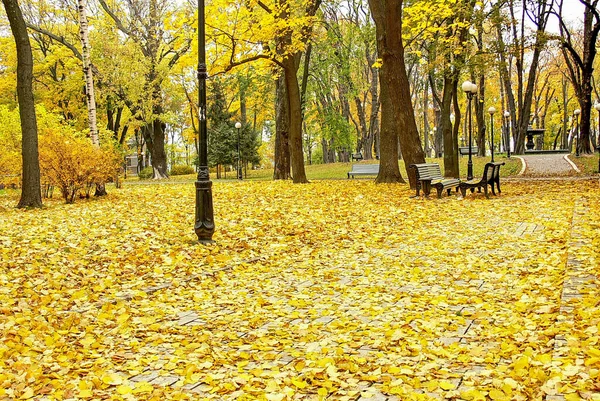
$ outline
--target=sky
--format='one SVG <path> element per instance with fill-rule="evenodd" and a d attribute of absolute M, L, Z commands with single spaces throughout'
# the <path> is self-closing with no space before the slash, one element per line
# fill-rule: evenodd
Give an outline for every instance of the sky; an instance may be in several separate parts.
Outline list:
<path fill-rule="evenodd" d="M 578 0 L 563 0 L 563 15 L 566 21 L 573 23 L 573 25 L 577 25 L 581 26 L 583 21 L 584 5 Z M 559 32 L 559 27 L 558 22 L 555 16 L 551 16 L 548 25 L 547 30 L 548 32 L 557 33 Z"/>

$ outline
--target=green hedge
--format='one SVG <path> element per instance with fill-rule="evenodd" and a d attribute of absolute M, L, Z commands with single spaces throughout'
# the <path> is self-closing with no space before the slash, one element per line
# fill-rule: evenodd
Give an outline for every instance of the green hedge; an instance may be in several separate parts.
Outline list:
<path fill-rule="evenodd" d="M 174 176 L 179 175 L 183 175 L 194 174 L 195 170 L 193 166 L 183 165 L 173 165 L 170 172 L 170 175 Z"/>
<path fill-rule="evenodd" d="M 140 179 L 148 179 L 152 177 L 153 173 L 153 169 L 150 165 L 149 167 L 146 167 L 139 172 L 138 177 Z"/>

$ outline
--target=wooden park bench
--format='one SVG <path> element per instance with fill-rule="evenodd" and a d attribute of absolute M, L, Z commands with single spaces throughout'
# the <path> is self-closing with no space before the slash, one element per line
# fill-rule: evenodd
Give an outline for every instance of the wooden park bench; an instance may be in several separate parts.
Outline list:
<path fill-rule="evenodd" d="M 359 161 L 363 160 L 363 156 L 362 153 L 358 152 L 351 155 L 352 160 L 355 161 Z"/>
<path fill-rule="evenodd" d="M 379 171 L 379 164 L 352 164 L 352 170 L 346 174 L 348 174 L 348 180 L 351 175 L 353 179 L 357 175 L 378 175 Z"/>
<path fill-rule="evenodd" d="M 469 153 L 469 148 L 468 146 L 466 147 L 459 147 L 459 155 L 461 156 L 470 154 Z M 478 147 L 476 146 L 472 146 L 471 149 L 471 155 L 477 155 L 478 153 Z"/>
<path fill-rule="evenodd" d="M 486 198 L 489 198 L 488 185 L 490 186 L 493 194 L 496 195 L 495 189 L 495 185 L 499 193 L 501 193 L 500 184 L 500 167 L 506 163 L 502 162 L 490 162 L 485 165 L 482 178 L 478 180 L 474 179 L 460 183 L 459 187 L 463 196 L 466 196 L 466 190 L 470 188 L 472 193 L 476 187 L 480 193 L 483 187 Z"/>
<path fill-rule="evenodd" d="M 436 163 L 422 163 L 420 164 L 413 164 L 408 167 L 415 169 L 416 173 L 416 196 L 420 196 L 420 190 L 422 189 L 426 197 L 428 197 L 432 187 L 436 187 L 438 198 L 441 198 L 443 190 L 447 190 L 447 194 L 450 195 L 452 188 L 456 188 L 457 192 L 461 180 L 454 178 L 444 178 L 441 173 L 440 165 Z"/>

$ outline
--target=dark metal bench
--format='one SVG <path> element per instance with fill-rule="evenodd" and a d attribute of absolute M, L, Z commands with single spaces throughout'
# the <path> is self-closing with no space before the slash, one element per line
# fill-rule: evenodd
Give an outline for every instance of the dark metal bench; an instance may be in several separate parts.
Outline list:
<path fill-rule="evenodd" d="M 348 174 L 348 179 L 349 179 L 351 175 L 353 179 L 355 175 L 378 175 L 379 171 L 379 164 L 353 164 L 352 166 L 352 170 L 346 174 Z"/>
<path fill-rule="evenodd" d="M 458 148 L 459 152 L 459 155 L 463 156 L 464 155 L 468 155 L 469 153 L 469 148 L 468 146 L 466 147 L 460 147 Z M 478 151 L 478 147 L 476 146 L 472 146 L 471 149 L 471 155 L 477 155 Z"/>
<path fill-rule="evenodd" d="M 500 184 L 500 167 L 506 163 L 502 162 L 490 162 L 485 164 L 483 176 L 480 180 L 474 179 L 460 183 L 459 187 L 463 196 L 466 196 L 467 189 L 471 189 L 472 193 L 476 187 L 480 193 L 483 187 L 486 198 L 489 198 L 488 185 L 490 186 L 493 194 L 496 195 L 495 186 L 500 194 L 501 193 Z"/>
<path fill-rule="evenodd" d="M 358 152 L 351 155 L 352 160 L 355 161 L 359 161 L 363 160 L 363 156 L 362 153 Z"/>
<path fill-rule="evenodd" d="M 456 188 L 457 192 L 461 180 L 454 178 L 444 178 L 441 173 L 440 165 L 436 163 L 422 163 L 420 164 L 413 164 L 408 167 L 415 169 L 416 173 L 416 196 L 420 196 L 420 190 L 422 189 L 425 196 L 428 197 L 432 187 L 436 188 L 438 198 L 441 198 L 443 190 L 447 190 L 447 194 L 450 195 L 452 188 Z"/>

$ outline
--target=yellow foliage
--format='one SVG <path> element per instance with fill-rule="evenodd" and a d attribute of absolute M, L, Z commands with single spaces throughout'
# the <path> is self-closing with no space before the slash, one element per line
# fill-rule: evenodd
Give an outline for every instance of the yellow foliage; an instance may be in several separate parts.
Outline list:
<path fill-rule="evenodd" d="M 91 143 L 90 139 L 80 135 L 64 127 L 47 129 L 40 139 L 40 165 L 42 172 L 42 180 L 46 183 L 57 186 L 61 191 L 63 197 L 67 203 L 72 203 L 80 190 L 88 190 L 95 183 L 101 184 L 105 183 L 116 174 L 120 160 L 117 152 L 109 146 L 95 148 Z"/>

